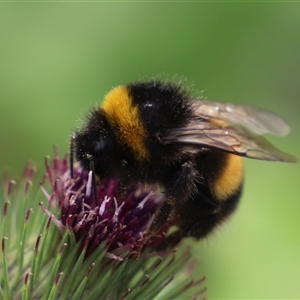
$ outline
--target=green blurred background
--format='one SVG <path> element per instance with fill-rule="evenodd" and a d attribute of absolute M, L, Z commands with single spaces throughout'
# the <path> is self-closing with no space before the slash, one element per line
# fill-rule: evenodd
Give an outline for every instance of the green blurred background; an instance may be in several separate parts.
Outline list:
<path fill-rule="evenodd" d="M 88 109 L 102 100 L 104 94 L 117 85 L 159 74 L 179 75 L 185 77 L 209 99 L 252 104 L 275 111 L 288 120 L 293 131 L 286 139 L 270 138 L 281 149 L 300 157 L 300 3 L 0 3 L 0 169 L 9 167 L 15 175 L 20 172 L 28 158 L 33 159 L 42 169 L 44 155 L 52 155 L 52 145 L 56 143 L 63 154 L 68 150 L 69 134 Z M 300 298 L 300 164 L 286 164 L 247 160 L 245 191 L 238 213 L 228 224 L 211 238 L 194 245 L 194 250 L 202 262 L 198 273 L 207 275 L 208 297 L 212 299 L 221 298 Z"/>

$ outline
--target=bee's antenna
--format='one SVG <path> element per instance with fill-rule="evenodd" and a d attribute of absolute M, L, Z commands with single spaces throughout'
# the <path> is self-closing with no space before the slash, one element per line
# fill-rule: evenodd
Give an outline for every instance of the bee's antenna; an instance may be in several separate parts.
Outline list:
<path fill-rule="evenodd" d="M 74 145 L 75 137 L 75 133 L 72 133 L 70 141 L 70 162 L 69 160 L 70 166 L 70 176 L 72 180 L 74 177 Z"/>
<path fill-rule="evenodd" d="M 95 173 L 95 169 L 93 157 L 92 155 L 87 155 L 88 160 L 89 158 L 90 165 L 90 169 L 92 172 L 92 181 L 93 195 L 95 203 L 96 203 L 97 193 L 96 178 Z"/>

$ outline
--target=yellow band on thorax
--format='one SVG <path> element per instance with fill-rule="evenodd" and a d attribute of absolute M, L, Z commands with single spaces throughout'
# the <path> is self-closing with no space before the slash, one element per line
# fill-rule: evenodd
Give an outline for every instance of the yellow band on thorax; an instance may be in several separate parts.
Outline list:
<path fill-rule="evenodd" d="M 132 99 L 129 94 L 128 88 L 125 86 L 120 86 L 115 88 L 110 92 L 106 96 L 102 107 L 106 113 L 110 124 L 115 131 L 120 143 L 127 146 L 132 149 L 135 154 L 139 160 L 144 160 L 148 158 L 149 154 L 147 150 L 145 145 L 146 131 L 140 119 L 140 115 L 138 106 L 134 106 Z"/>

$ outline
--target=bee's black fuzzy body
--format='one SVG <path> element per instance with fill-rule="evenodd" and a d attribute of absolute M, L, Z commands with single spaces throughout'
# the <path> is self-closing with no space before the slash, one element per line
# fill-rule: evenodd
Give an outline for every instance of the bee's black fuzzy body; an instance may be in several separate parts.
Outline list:
<path fill-rule="evenodd" d="M 182 235 L 198 238 L 204 237 L 225 220 L 235 209 L 240 198 L 243 184 L 243 156 L 271 160 L 293 161 L 293 157 L 281 152 L 269 144 L 264 148 L 262 141 L 250 133 L 252 127 L 247 122 L 242 131 L 243 121 L 237 129 L 230 119 L 219 117 L 215 110 L 225 104 L 204 102 L 193 99 L 190 94 L 176 84 L 157 81 L 150 81 L 120 86 L 112 90 L 106 97 L 102 106 L 91 110 L 83 127 L 75 135 L 72 142 L 76 158 L 84 169 L 89 170 L 92 161 L 96 175 L 102 180 L 119 178 L 121 186 L 126 187 L 137 183 L 156 184 L 162 186 L 166 195 L 166 199 L 153 224 L 153 230 L 159 229 L 171 214 L 179 219 L 179 229 Z M 235 111 L 247 114 L 242 107 L 237 107 Z M 273 120 L 282 120 L 273 114 Z M 248 147 L 248 130 L 251 143 Z M 234 111 L 229 116 L 239 115 Z"/>

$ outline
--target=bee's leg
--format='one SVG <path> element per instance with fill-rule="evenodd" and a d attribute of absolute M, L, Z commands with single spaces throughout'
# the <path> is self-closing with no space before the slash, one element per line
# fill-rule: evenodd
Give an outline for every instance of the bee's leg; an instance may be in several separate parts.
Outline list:
<path fill-rule="evenodd" d="M 70 162 L 69 160 L 70 166 L 70 176 L 72 180 L 74 177 L 74 144 L 75 136 L 74 132 L 71 136 L 70 141 Z"/>
<path fill-rule="evenodd" d="M 157 233 L 169 219 L 171 215 L 174 210 L 174 204 L 182 203 L 191 197 L 191 196 L 195 191 L 199 175 L 196 169 L 194 169 L 192 162 L 186 162 L 179 166 L 178 170 L 173 173 L 166 184 L 166 199 L 156 213 L 153 221 L 148 231 L 143 237 L 143 242 L 140 243 L 140 247 L 136 249 L 136 253 L 135 258 L 138 258 L 140 255 L 143 247 L 149 239 L 157 234 Z M 182 235 L 180 229 L 177 236 L 172 236 L 170 240 L 166 241 L 161 247 L 163 249 L 167 247 L 169 242 L 173 244 L 178 243 L 181 239 Z"/>
<path fill-rule="evenodd" d="M 138 246 L 135 250 L 135 254 L 133 256 L 136 260 L 140 257 L 142 250 L 145 245 L 149 240 L 151 238 L 156 235 L 159 230 L 165 223 L 168 219 L 170 215 L 172 210 L 172 206 L 168 201 L 164 201 L 160 208 L 158 210 L 150 227 L 146 233 L 143 236 Z"/>
<path fill-rule="evenodd" d="M 167 197 L 173 202 L 179 203 L 183 203 L 189 199 L 193 195 L 197 194 L 197 182 L 199 182 L 199 172 L 195 168 L 192 162 L 186 162 L 181 165 L 180 170 L 171 177 L 166 187 L 167 189 Z"/>
<path fill-rule="evenodd" d="M 199 175 L 196 169 L 194 169 L 192 162 L 186 162 L 182 164 L 180 170 L 173 175 L 167 184 L 166 189 L 166 199 L 162 205 L 157 212 L 149 230 L 150 234 L 156 233 L 168 220 L 174 208 L 174 204 L 183 203 L 189 199 L 197 190 L 196 185 Z"/>
<path fill-rule="evenodd" d="M 149 232 L 149 236 L 154 235 L 168 220 L 170 216 L 172 209 L 172 204 L 166 199 L 161 206 L 155 215 L 154 219 L 150 227 Z"/>

